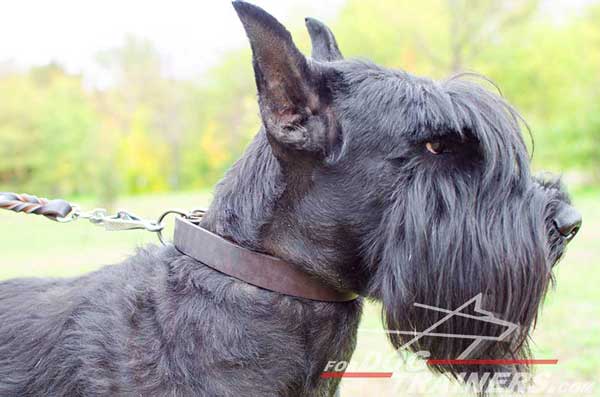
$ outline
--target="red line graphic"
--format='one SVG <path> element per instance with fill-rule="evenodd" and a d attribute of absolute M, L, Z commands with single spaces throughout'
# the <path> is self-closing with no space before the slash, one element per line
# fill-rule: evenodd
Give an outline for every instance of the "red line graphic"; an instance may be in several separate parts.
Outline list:
<path fill-rule="evenodd" d="M 478 359 L 428 359 L 427 362 L 428 365 L 514 365 L 518 364 L 529 365 L 555 365 L 559 362 L 557 359 L 539 359 L 521 360 L 499 359 L 492 360 Z"/>
<path fill-rule="evenodd" d="M 394 372 L 325 372 L 321 374 L 321 378 L 391 378 Z"/>

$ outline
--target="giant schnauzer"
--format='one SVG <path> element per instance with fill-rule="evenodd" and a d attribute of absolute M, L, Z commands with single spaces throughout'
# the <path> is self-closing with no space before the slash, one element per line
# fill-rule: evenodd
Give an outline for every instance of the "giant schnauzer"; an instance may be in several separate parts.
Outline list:
<path fill-rule="evenodd" d="M 320 376 L 330 360 L 348 361 L 353 353 L 364 297 L 381 302 L 384 325 L 390 330 L 423 330 L 436 323 L 445 313 L 419 311 L 414 302 L 452 310 L 481 293 L 483 308 L 520 327 L 505 342 L 483 342 L 473 354 L 484 360 L 528 358 L 528 335 L 552 278 L 552 270 L 582 222 L 557 179 L 532 177 L 519 114 L 503 99 L 465 75 L 438 82 L 364 61 L 344 60 L 331 31 L 315 19 L 306 20 L 313 48 L 311 57 L 305 57 L 296 47 L 288 31 L 271 15 L 247 2 L 233 2 L 251 44 L 262 127 L 244 154 L 221 181 L 201 226 L 240 246 L 283 259 L 333 289 L 358 293 L 362 298 L 338 303 L 298 298 L 259 288 L 214 270 L 171 246 L 148 248 L 120 264 L 74 279 L 16 279 L 0 283 L 0 396 L 333 396 L 340 380 Z M 424 337 L 410 348 L 429 352 L 431 358 L 457 358 L 469 345 L 469 340 Z M 444 333 L 485 335 L 496 331 L 487 323 L 464 318 L 442 324 Z M 523 371 L 523 363 L 503 366 L 433 365 L 432 370 L 456 376 L 463 372 Z M 389 332 L 389 340 L 396 349 L 409 340 L 408 334 Z"/>

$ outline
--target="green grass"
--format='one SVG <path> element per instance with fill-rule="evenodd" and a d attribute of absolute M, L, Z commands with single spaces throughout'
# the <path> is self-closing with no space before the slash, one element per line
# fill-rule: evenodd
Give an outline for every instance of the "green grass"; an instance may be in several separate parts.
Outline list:
<path fill-rule="evenodd" d="M 570 246 L 566 257 L 557 268 L 557 287 L 549 296 L 544 305 L 537 328 L 533 335 L 535 358 L 557 358 L 560 362 L 554 366 L 538 366 L 535 373 L 557 381 L 596 382 L 600 377 L 600 191 L 580 191 L 575 198 L 575 205 L 583 213 L 584 225 L 579 235 Z M 73 276 L 93 270 L 103 265 L 116 263 L 134 252 L 135 248 L 150 243 L 158 243 L 154 234 L 140 231 L 107 232 L 82 220 L 68 225 L 51 222 L 43 218 L 2 212 L 0 216 L 0 249 L 2 261 L 0 265 L 0 279 L 27 276 Z M 157 218 L 164 210 L 173 208 L 188 209 L 207 206 L 211 195 L 204 193 L 181 193 L 124 198 L 117 204 L 117 208 L 124 208 L 144 217 Z M 359 333 L 359 342 L 350 369 L 359 370 L 393 371 L 396 357 L 382 334 L 375 334 L 364 331 Z M 400 385 L 401 376 L 390 379 L 344 379 L 341 396 L 373 396 L 416 395 Z M 366 309 L 360 329 L 381 329 L 378 305 L 370 304 Z M 420 364 L 407 376 L 422 384 L 434 379 Z M 444 395 L 445 380 L 441 377 L 437 387 L 424 389 L 424 396 Z M 377 363 L 367 369 L 359 366 L 368 358 Z M 600 396 L 600 385 L 595 385 L 592 396 Z M 82 202 L 84 209 L 93 208 L 92 202 Z M 468 395 L 464 392 L 457 395 Z"/>

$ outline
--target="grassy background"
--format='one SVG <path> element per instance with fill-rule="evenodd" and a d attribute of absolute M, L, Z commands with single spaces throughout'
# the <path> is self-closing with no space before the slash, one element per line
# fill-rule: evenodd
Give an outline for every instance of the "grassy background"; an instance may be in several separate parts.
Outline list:
<path fill-rule="evenodd" d="M 565 259 L 557 268 L 557 289 L 550 294 L 543 308 L 534 336 L 534 358 L 558 358 L 559 364 L 552 366 L 539 366 L 535 369 L 538 374 L 562 381 L 596 382 L 600 377 L 600 191 L 580 191 L 575 196 L 575 204 L 583 214 L 584 226 L 570 247 Z M 57 224 L 35 216 L 27 216 L 1 212 L 0 250 L 1 254 L 0 279 L 27 276 L 73 276 L 87 272 L 104 265 L 116 263 L 131 254 L 137 246 L 157 242 L 155 235 L 141 231 L 105 232 L 83 221 L 68 225 Z M 149 218 L 158 217 L 164 209 L 177 208 L 188 209 L 206 206 L 210 200 L 210 193 L 183 193 L 123 198 L 117 205 Z M 393 355 L 383 335 L 365 331 L 381 328 L 378 306 L 372 304 L 367 307 L 362 323 L 358 346 L 350 370 L 371 370 L 392 371 L 390 363 L 380 362 L 373 368 L 361 368 L 358 364 L 372 356 L 389 357 Z M 398 380 L 394 379 L 344 379 L 342 396 L 387 396 L 412 393 L 398 389 Z M 430 382 L 433 378 L 424 371 L 409 375 L 419 382 Z M 425 395 L 440 395 L 443 384 Z M 595 385 L 592 396 L 600 396 L 600 385 Z M 82 201 L 83 208 L 91 208 L 93 203 Z"/>

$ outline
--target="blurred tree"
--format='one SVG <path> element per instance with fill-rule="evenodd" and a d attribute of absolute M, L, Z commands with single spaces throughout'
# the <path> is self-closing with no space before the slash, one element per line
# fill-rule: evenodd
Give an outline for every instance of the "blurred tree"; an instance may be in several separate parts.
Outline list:
<path fill-rule="evenodd" d="M 175 80 L 166 75 L 160 54 L 149 41 L 129 36 L 122 46 L 99 54 L 98 61 L 110 76 L 108 86 L 95 91 L 86 90 L 80 76 L 67 74 L 58 64 L 21 71 L 9 63 L 0 64 L 0 189 L 28 191 L 46 195 L 98 195 L 103 205 L 110 206 L 118 194 L 211 187 L 244 149 L 260 125 L 249 49 L 231 51 L 199 81 Z M 549 2 L 534 0 L 383 0 L 375 2 L 348 0 L 333 25 L 344 56 L 368 58 L 385 66 L 403 69 L 416 74 L 440 77 L 463 70 L 476 70 L 496 81 L 509 101 L 521 111 L 532 127 L 536 143 L 535 166 L 556 171 L 570 170 L 584 179 L 593 174 L 600 183 L 600 23 L 600 5 L 598 1 L 577 13 L 563 15 L 557 20 L 548 17 Z M 309 52 L 308 35 L 303 25 L 291 30 L 300 48 Z"/>
<path fill-rule="evenodd" d="M 590 65 L 585 72 L 589 74 L 589 81 L 585 86 L 586 97 L 584 102 L 591 108 L 583 114 L 587 120 L 583 122 L 582 130 L 588 126 L 590 139 L 585 141 L 584 145 L 587 150 L 593 177 L 596 183 L 600 183 L 600 23 L 600 3 L 596 3 L 582 19 L 582 34 L 583 38 L 579 46 L 582 50 L 583 59 L 587 60 Z"/>
<path fill-rule="evenodd" d="M 386 0 L 368 4 L 359 0 L 349 0 L 340 15 L 336 31 L 340 38 L 350 38 L 341 45 L 348 54 L 367 57 L 377 62 L 417 72 L 443 74 L 459 72 L 470 66 L 481 50 L 498 39 L 498 35 L 529 21 L 540 0 L 446 0 L 398 1 Z"/>
<path fill-rule="evenodd" d="M 464 70 L 474 70 L 488 76 L 498 84 L 509 101 L 517 106 L 531 126 L 537 148 L 534 158 L 534 166 L 554 171 L 598 169 L 600 160 L 597 143 L 599 91 L 600 63 L 598 59 L 599 5 L 582 11 L 581 16 L 564 14 L 558 22 L 549 18 L 545 10 L 559 5 L 535 0 L 427 0 L 398 2 L 390 0 L 368 3 L 357 0 L 348 0 L 334 28 L 344 55 L 370 58 L 379 63 L 418 74 L 442 77 Z"/>
<path fill-rule="evenodd" d="M 125 189 L 130 192 L 155 191 L 179 188 L 183 145 L 186 119 L 182 113 L 186 92 L 184 85 L 165 77 L 160 56 L 150 41 L 129 36 L 122 47 L 109 50 L 98 55 L 98 60 L 112 76 L 112 82 L 109 88 L 99 93 L 106 120 L 111 120 L 110 127 L 118 129 L 114 136 L 120 149 L 116 164 L 126 172 L 123 181 L 111 184 L 124 183 Z M 115 164 L 106 164 L 114 168 Z"/>
<path fill-rule="evenodd" d="M 507 34 L 496 45 L 481 52 L 476 67 L 500 83 L 504 94 L 523 111 L 532 127 L 536 143 L 535 161 L 537 166 L 559 172 L 567 170 L 588 170 L 582 177 L 593 176 L 600 164 L 600 157 L 597 150 L 598 128 L 598 115 L 600 99 L 600 64 L 599 60 L 600 46 L 594 37 L 600 30 L 590 13 L 581 17 L 572 17 L 561 23 L 538 19 Z"/>
<path fill-rule="evenodd" d="M 92 174 L 91 165 L 87 162 L 93 154 L 92 139 L 96 133 L 97 117 L 88 95 L 83 91 L 80 77 L 67 75 L 58 65 L 50 65 L 32 69 L 29 74 L 12 74 L 0 80 L 0 136 L 2 140 L 0 147 L 0 184 L 7 186 L 16 186 L 24 190 L 40 190 L 50 195 L 79 194 L 89 191 L 93 183 L 90 177 Z"/>
<path fill-rule="evenodd" d="M 469 64 L 479 51 L 488 45 L 497 37 L 500 32 L 505 33 L 508 29 L 528 21 L 538 5 L 539 0 L 481 0 L 477 1 L 467 0 L 446 0 L 449 12 L 448 35 L 450 43 L 449 64 L 448 69 L 455 73 L 463 71 L 465 64 Z"/>
<path fill-rule="evenodd" d="M 229 52 L 218 66 L 208 71 L 204 83 L 196 88 L 193 95 L 194 99 L 188 112 L 194 120 L 193 127 L 188 133 L 191 150 L 187 151 L 185 163 L 186 183 L 199 187 L 214 184 L 237 157 L 238 158 L 250 139 L 257 132 L 259 123 L 258 110 L 256 102 L 254 82 L 249 50 Z"/>

